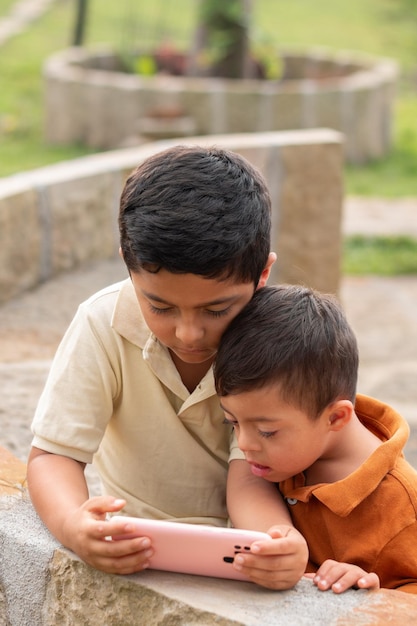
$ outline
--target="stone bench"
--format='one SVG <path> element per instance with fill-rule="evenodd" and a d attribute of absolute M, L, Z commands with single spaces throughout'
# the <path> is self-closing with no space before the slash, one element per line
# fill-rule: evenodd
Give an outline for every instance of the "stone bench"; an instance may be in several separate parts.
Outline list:
<path fill-rule="evenodd" d="M 109 575 L 91 568 L 62 546 L 51 536 L 37 516 L 32 506 L 25 486 L 26 466 L 0 447 L 0 626 L 166 626 L 170 625 L 199 626 L 303 626 L 337 626 L 356 624 L 381 626 L 389 623 L 415 626 L 417 611 L 417 597 L 397 591 L 350 591 L 338 596 L 330 592 L 320 592 L 306 579 L 301 580 L 293 590 L 279 592 L 267 590 L 250 583 L 168 573 L 150 570 L 130 576 Z"/>
<path fill-rule="evenodd" d="M 14 175 L 0 180 L 0 304 L 60 273 L 77 267 L 88 261 L 110 258 L 118 252 L 117 215 L 120 195 L 125 179 L 132 169 L 150 155 L 180 141 L 173 140 L 150 143 L 139 147 L 106 152 Z M 341 254 L 341 217 L 343 194 L 343 137 L 337 132 L 326 128 L 301 131 L 226 135 L 189 138 L 181 143 L 207 145 L 220 145 L 241 154 L 262 171 L 265 176 L 272 196 L 273 248 L 279 255 L 270 281 L 306 283 L 320 290 L 337 293 L 339 287 Z"/>

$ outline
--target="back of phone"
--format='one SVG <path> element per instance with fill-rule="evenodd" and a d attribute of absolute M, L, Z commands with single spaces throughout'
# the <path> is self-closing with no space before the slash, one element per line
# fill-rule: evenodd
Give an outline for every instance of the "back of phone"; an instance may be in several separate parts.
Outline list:
<path fill-rule="evenodd" d="M 243 530 L 147 519 L 116 516 L 116 518 L 132 524 L 136 530 L 128 536 L 145 536 L 151 538 L 154 554 L 150 561 L 150 568 L 168 571 L 199 575 L 247 581 L 247 577 L 234 569 L 232 564 L 237 553 L 250 552 L 250 545 L 257 540 L 271 540 L 268 534 L 260 532 Z M 113 537 L 118 540 L 123 537 Z"/>

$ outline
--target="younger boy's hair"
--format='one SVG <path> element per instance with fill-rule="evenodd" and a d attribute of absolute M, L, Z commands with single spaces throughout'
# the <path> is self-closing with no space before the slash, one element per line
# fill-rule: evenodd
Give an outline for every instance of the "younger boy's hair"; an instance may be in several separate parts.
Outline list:
<path fill-rule="evenodd" d="M 358 366 L 358 351 L 356 338 L 335 296 L 320 293 L 310 288 L 296 285 L 279 285 L 259 289 L 248 304 L 232 321 L 222 337 L 214 365 L 216 390 L 220 397 L 276 385 L 279 392 L 287 403 L 304 411 L 313 419 L 317 418 L 328 405 L 339 399 L 355 400 Z"/>
<path fill-rule="evenodd" d="M 142 269 L 156 273 L 162 268 L 173 273 L 192 273 L 209 278 L 226 279 L 231 277 L 238 282 L 252 282 L 256 285 L 266 264 L 270 250 L 271 212 L 270 196 L 264 178 L 251 164 L 238 154 L 215 147 L 175 146 L 150 157 L 136 168 L 128 178 L 121 196 L 119 219 L 120 242 L 124 260 L 129 271 L 136 272 Z"/>

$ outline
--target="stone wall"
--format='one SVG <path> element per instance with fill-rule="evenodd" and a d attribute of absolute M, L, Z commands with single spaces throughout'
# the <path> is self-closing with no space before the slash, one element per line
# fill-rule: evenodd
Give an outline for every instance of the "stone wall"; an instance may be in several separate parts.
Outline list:
<path fill-rule="evenodd" d="M 339 596 L 330 592 L 320 592 L 306 579 L 301 580 L 294 589 L 283 592 L 270 591 L 249 583 L 148 570 L 134 575 L 122 576 L 106 574 L 93 569 L 81 561 L 71 552 L 65 549 L 51 536 L 37 516 L 30 502 L 25 485 L 26 466 L 0 447 L 0 626 L 212 626 L 302 626 L 340 626 L 344 624 L 382 625 L 388 623 L 414 626 L 417 612 L 417 597 L 397 591 L 349 591 Z"/>
<path fill-rule="evenodd" d="M 44 67 L 45 97 L 45 134 L 47 141 L 58 144 L 80 142 L 97 149 L 112 149 L 141 136 L 150 139 L 185 136 L 274 131 L 329 127 L 344 134 L 347 161 L 360 163 L 386 155 L 391 146 L 392 109 L 398 72 L 395 62 L 388 59 L 376 59 L 349 54 L 330 55 L 317 51 L 298 53 L 283 52 L 284 80 L 237 80 L 159 75 L 148 77 L 123 73 L 114 51 L 81 48 L 69 48 L 50 57 Z"/>
<path fill-rule="evenodd" d="M 120 194 L 125 180 L 131 170 L 148 156 L 180 141 L 172 140 L 94 155 L 0 179 L 0 303 L 62 272 L 79 266 L 86 261 L 109 258 L 118 253 L 117 215 Z M 184 143 L 193 143 L 224 146 L 241 154 L 261 170 L 266 177 L 273 201 L 273 250 L 279 254 L 271 281 L 304 283 L 324 291 L 337 292 L 340 280 L 343 143 L 341 135 L 333 130 L 314 130 L 188 138 Z"/>

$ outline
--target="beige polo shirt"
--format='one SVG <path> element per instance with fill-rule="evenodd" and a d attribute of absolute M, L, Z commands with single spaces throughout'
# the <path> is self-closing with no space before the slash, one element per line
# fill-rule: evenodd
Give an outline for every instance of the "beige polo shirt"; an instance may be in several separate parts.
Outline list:
<path fill-rule="evenodd" d="M 223 525 L 227 523 L 225 496 L 226 476 L 232 435 L 231 427 L 223 424 L 224 416 L 215 393 L 211 368 L 191 395 L 184 386 L 167 350 L 150 332 L 143 319 L 130 278 L 96 294 L 81 305 L 58 349 L 36 411 L 32 426 L 34 437 L 32 445 L 52 453 L 67 456 L 86 463 L 94 462 L 102 479 L 104 493 L 127 499 L 124 513 L 144 517 Z"/>

